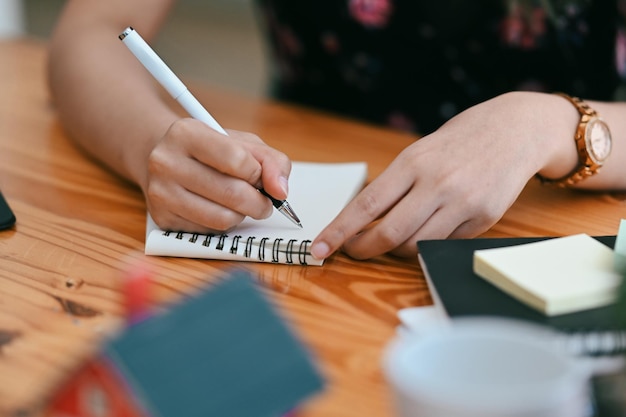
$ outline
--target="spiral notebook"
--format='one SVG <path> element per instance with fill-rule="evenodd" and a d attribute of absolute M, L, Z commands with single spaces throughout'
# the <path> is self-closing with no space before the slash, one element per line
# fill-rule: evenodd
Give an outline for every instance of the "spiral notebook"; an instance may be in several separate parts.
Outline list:
<path fill-rule="evenodd" d="M 429 287 L 434 304 L 441 315 L 446 317 L 479 316 L 483 315 L 505 317 L 533 322 L 550 327 L 568 336 L 567 342 L 572 344 L 572 351 L 588 354 L 607 354 L 626 351 L 626 332 L 617 324 L 614 304 L 572 313 L 555 316 L 547 316 L 521 302 L 475 274 L 472 267 L 474 251 L 483 249 L 496 248 L 517 245 L 549 239 L 549 237 L 541 238 L 493 238 L 426 240 L 417 243 L 419 253 L 418 258 Z M 594 238 L 611 248 L 615 245 L 616 236 L 602 236 Z"/>
<path fill-rule="evenodd" d="M 303 228 L 299 228 L 275 210 L 271 217 L 263 220 L 245 219 L 239 226 L 225 234 L 206 235 L 182 232 L 160 230 L 148 214 L 147 221 L 145 251 L 147 255 L 230 260 L 303 265 L 323 265 L 323 260 L 314 259 L 310 254 L 310 245 L 313 240 L 336 216 L 358 192 L 364 185 L 367 178 L 367 164 L 363 162 L 331 163 L 293 162 L 290 178 L 288 201 L 302 222 Z"/>

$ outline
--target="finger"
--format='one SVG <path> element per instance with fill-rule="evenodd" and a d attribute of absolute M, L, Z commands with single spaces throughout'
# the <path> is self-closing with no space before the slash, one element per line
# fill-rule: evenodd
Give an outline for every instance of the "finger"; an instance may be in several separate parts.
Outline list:
<path fill-rule="evenodd" d="M 500 198 L 498 193 L 489 192 L 485 193 L 471 193 L 463 194 L 457 191 L 455 200 L 450 201 L 446 200 L 442 201 L 441 209 L 436 212 L 420 230 L 418 236 L 419 240 L 453 238 L 472 238 L 486 231 L 499 221 L 511 203 Z"/>
<path fill-rule="evenodd" d="M 448 205 L 436 211 L 424 224 L 419 230 L 403 243 L 396 248 L 389 252 L 393 255 L 403 257 L 410 257 L 415 255 L 417 250 L 417 242 L 421 240 L 455 238 L 473 238 L 488 230 L 498 219 L 487 216 L 481 216 L 467 205 L 461 204 Z"/>
<path fill-rule="evenodd" d="M 261 165 L 247 147 L 243 146 L 240 141 L 219 133 L 199 121 L 191 119 L 185 119 L 184 123 L 179 121 L 172 124 L 168 133 L 174 139 L 171 146 L 182 146 L 189 156 L 210 167 L 229 176 L 241 179 L 251 184 L 259 183 L 261 176 Z"/>
<path fill-rule="evenodd" d="M 392 187 L 388 185 L 390 181 L 394 181 L 394 176 L 392 172 L 386 171 L 359 193 L 315 239 L 311 247 L 312 255 L 318 259 L 324 259 L 337 250 L 347 241 L 388 210 L 401 199 L 411 183 L 407 181 L 403 183 L 403 176 L 395 176 L 399 183 Z M 355 244 L 359 246 L 358 239 L 364 238 L 359 236 Z M 368 236 L 367 241 L 374 240 Z"/>
<path fill-rule="evenodd" d="M 472 219 L 459 225 L 449 236 L 449 238 L 458 239 L 472 238 L 477 236 L 483 233 L 491 228 L 497 221 L 487 222 L 482 219 Z"/>
<path fill-rule="evenodd" d="M 239 213 L 189 192 L 180 187 L 165 192 L 158 192 L 153 186 L 148 201 L 148 208 L 155 222 L 164 230 L 183 230 L 198 233 L 208 233 L 228 230 L 237 225 L 243 220 L 244 216 Z"/>
<path fill-rule="evenodd" d="M 281 152 L 268 146 L 257 137 L 253 137 L 259 140 L 252 143 L 249 149 L 252 153 L 257 161 L 261 164 L 262 170 L 260 182 L 256 186 L 262 188 L 271 195 L 276 198 L 282 200 L 287 198 L 289 190 L 288 187 L 288 180 L 292 167 L 292 163 L 288 156 Z"/>
<path fill-rule="evenodd" d="M 243 215 L 256 219 L 268 218 L 272 213 L 272 206 L 269 200 L 259 193 L 257 189 L 244 180 L 226 175 L 194 160 L 188 159 L 185 164 L 172 173 L 172 180 L 188 191 L 205 199 Z"/>
<path fill-rule="evenodd" d="M 463 213 L 448 213 L 446 208 L 439 208 L 426 220 L 420 228 L 407 239 L 389 252 L 395 256 L 404 258 L 417 256 L 417 242 L 421 240 L 436 239 L 445 239 L 449 237 L 457 227 L 458 222 L 465 222 L 462 220 L 457 220 Z"/>
<path fill-rule="evenodd" d="M 267 145 L 256 135 L 246 132 L 242 132 L 234 130 L 228 130 L 230 137 L 239 142 L 253 157 L 260 165 L 260 171 L 254 171 L 246 176 L 243 175 L 239 176 L 258 188 L 262 188 L 269 194 L 278 199 L 286 199 L 288 195 L 288 180 L 292 165 L 290 159 L 283 153 Z"/>
<path fill-rule="evenodd" d="M 419 231 L 438 210 L 438 202 L 431 198 L 427 199 L 420 198 L 418 193 L 414 190 L 411 195 L 407 196 L 375 224 L 363 232 L 346 241 L 342 246 L 342 250 L 351 257 L 358 259 L 368 259 L 391 251 L 403 246 L 401 253 L 411 253 L 410 243 Z"/>

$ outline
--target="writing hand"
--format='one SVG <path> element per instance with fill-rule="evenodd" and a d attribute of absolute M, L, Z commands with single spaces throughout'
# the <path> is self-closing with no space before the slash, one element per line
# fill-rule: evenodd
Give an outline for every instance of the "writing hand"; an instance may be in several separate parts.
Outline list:
<path fill-rule="evenodd" d="M 218 133 L 201 122 L 193 119 L 180 119 L 172 124 L 166 133 L 151 150 L 148 158 L 147 177 L 142 185 L 150 213 L 157 224 L 164 229 L 204 233 L 227 230 L 237 225 L 247 216 L 257 219 L 269 217 L 273 209 L 270 200 L 257 191 L 261 185 L 274 197 L 283 199 L 287 197 L 287 180 L 292 164 L 285 155 L 268 146 L 257 136 L 245 132 L 229 131 L 229 137 Z"/>

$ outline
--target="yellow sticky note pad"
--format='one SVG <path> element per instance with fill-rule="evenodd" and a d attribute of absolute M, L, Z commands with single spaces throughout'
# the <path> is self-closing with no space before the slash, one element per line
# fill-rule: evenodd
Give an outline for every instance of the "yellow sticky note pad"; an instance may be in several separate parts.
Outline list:
<path fill-rule="evenodd" d="M 614 262 L 616 271 L 620 272 L 622 275 L 626 275 L 626 219 L 621 219 L 620 224 L 614 248 Z"/>
<path fill-rule="evenodd" d="M 587 234 L 578 234 L 569 236 L 520 245 L 475 251 L 473 268 L 476 274 L 527 305 L 549 316 L 575 312 L 607 305 L 615 301 L 622 276 L 615 270 L 614 254 L 613 250 Z"/>

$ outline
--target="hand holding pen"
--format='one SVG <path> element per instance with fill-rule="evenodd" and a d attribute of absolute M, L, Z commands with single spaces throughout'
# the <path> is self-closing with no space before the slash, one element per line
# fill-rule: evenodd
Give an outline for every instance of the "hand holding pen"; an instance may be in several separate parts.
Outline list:
<path fill-rule="evenodd" d="M 219 133 L 228 136 L 226 132 L 189 91 L 187 88 L 180 80 L 158 56 L 133 28 L 129 27 L 118 36 L 142 64 L 168 92 L 172 97 L 178 101 L 181 105 L 189 114 L 193 118 L 201 121 Z M 294 211 L 286 201 L 275 199 L 262 188 L 258 190 L 271 200 L 273 205 L 282 214 L 295 224 L 302 228 L 301 223 Z"/>

